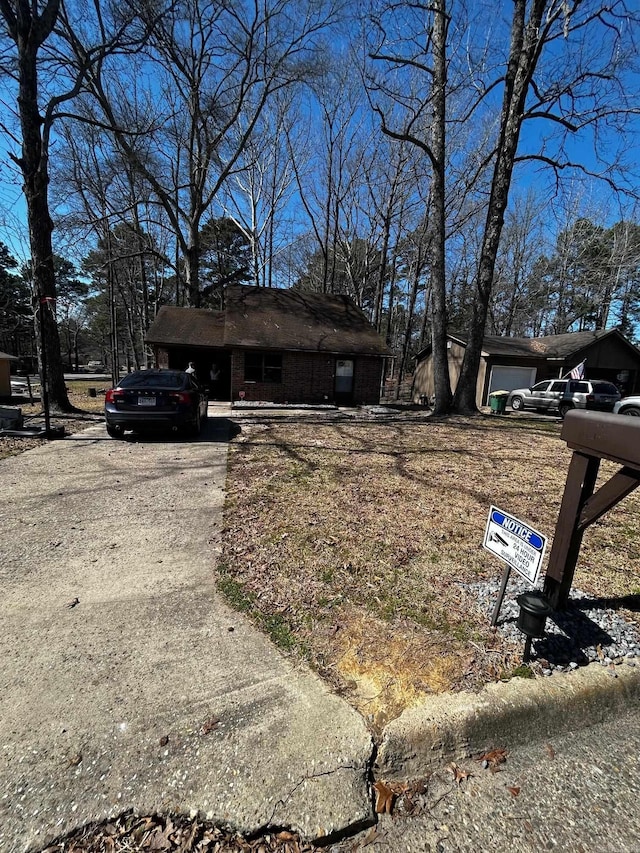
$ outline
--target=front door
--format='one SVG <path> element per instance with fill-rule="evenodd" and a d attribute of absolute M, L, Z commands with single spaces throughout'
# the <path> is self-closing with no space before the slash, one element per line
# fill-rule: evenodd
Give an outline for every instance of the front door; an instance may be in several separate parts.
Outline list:
<path fill-rule="evenodd" d="M 353 403 L 353 389 L 354 361 L 351 359 L 336 359 L 335 382 L 335 395 L 336 403 L 343 405 L 349 405 Z"/>

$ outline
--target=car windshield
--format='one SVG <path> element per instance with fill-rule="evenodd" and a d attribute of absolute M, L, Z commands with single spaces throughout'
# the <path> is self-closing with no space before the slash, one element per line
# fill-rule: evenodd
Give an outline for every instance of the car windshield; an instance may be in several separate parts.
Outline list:
<path fill-rule="evenodd" d="M 153 371 L 136 371 L 124 377 L 119 384 L 119 388 L 129 388 L 133 387 L 138 388 L 144 387 L 149 388 L 172 389 L 181 389 L 184 384 L 185 376 L 182 372 L 176 371 L 159 372 Z"/>
<path fill-rule="evenodd" d="M 594 393 L 604 394 L 609 395 L 616 395 L 619 393 L 617 387 L 611 383 L 605 382 L 594 382 L 593 387 Z"/>

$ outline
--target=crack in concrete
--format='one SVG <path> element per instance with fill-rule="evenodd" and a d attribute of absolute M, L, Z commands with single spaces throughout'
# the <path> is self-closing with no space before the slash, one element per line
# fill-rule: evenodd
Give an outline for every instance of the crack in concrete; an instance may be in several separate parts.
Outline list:
<path fill-rule="evenodd" d="M 281 798 L 275 803 L 270 817 L 264 826 L 259 829 L 252 837 L 256 837 L 277 828 L 293 831 L 291 827 L 274 826 L 273 822 L 278 809 L 285 806 L 298 790 L 305 782 L 324 777 L 331 776 L 346 770 L 356 772 L 360 769 L 362 770 L 363 780 L 367 786 L 372 805 L 370 818 L 356 821 L 318 838 L 314 839 L 314 844 L 321 846 L 331 844 L 349 837 L 377 823 L 376 815 L 373 806 L 371 782 L 373 765 L 377 751 L 377 746 L 373 742 L 370 757 L 362 768 L 352 764 L 342 765 L 326 771 L 311 773 L 304 776 L 292 787 L 286 796 Z"/>

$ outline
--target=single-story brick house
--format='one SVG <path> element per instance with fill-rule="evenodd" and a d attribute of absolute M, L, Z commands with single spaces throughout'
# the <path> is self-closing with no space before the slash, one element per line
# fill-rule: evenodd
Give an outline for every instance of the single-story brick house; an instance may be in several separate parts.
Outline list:
<path fill-rule="evenodd" d="M 184 368 L 193 360 L 199 380 L 210 386 L 210 396 L 214 399 L 303 403 L 370 404 L 379 402 L 384 358 L 391 355 L 385 342 L 358 307 L 347 296 L 248 286 L 231 286 L 225 290 L 225 307 L 221 311 L 163 306 L 146 334 L 146 342 L 153 346 L 157 367 Z"/>
<path fill-rule="evenodd" d="M 478 406 L 487 404 L 491 391 L 528 387 L 539 381 L 561 377 L 585 360 L 585 378 L 611 381 L 626 395 L 640 392 L 640 351 L 616 328 L 607 330 L 587 331 L 531 338 L 514 338 L 495 336 L 484 336 L 481 363 L 477 381 L 476 402 Z M 417 402 L 424 396 L 431 397 L 434 393 L 432 355 L 430 346 L 417 354 L 412 393 L 413 400 Z M 448 359 L 452 388 L 456 388 L 467 342 L 464 336 L 451 334 L 448 338 Z"/>

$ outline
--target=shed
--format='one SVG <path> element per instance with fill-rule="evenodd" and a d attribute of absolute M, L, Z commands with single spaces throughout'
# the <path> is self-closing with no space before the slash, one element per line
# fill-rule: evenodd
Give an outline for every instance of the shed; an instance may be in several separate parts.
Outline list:
<path fill-rule="evenodd" d="M 0 351 L 0 398 L 11 397 L 10 365 L 12 361 L 18 361 L 18 358 L 9 354 Z"/>
<path fill-rule="evenodd" d="M 185 368 L 190 361 L 194 361 L 197 378 L 209 385 L 212 398 L 253 401 L 350 404 L 375 403 L 379 401 L 384 358 L 391 355 L 386 343 L 351 299 L 343 295 L 233 285 L 225 290 L 225 308 L 220 311 L 162 306 L 145 339 L 154 349 L 156 364 L 161 367 Z"/>
<path fill-rule="evenodd" d="M 586 378 L 606 380 L 615 383 L 624 395 L 640 392 L 640 350 L 627 339 L 617 328 L 606 330 L 586 331 L 531 338 L 515 338 L 496 336 L 484 336 L 476 391 L 477 406 L 487 405 L 491 391 L 528 387 L 541 380 L 562 377 L 583 361 Z M 417 355 L 412 396 L 416 402 L 425 395 L 431 397 L 434 393 L 432 354 L 430 345 Z M 451 385 L 455 389 L 460 373 L 466 345 L 466 336 L 451 333 L 448 337 L 448 357 Z"/>

